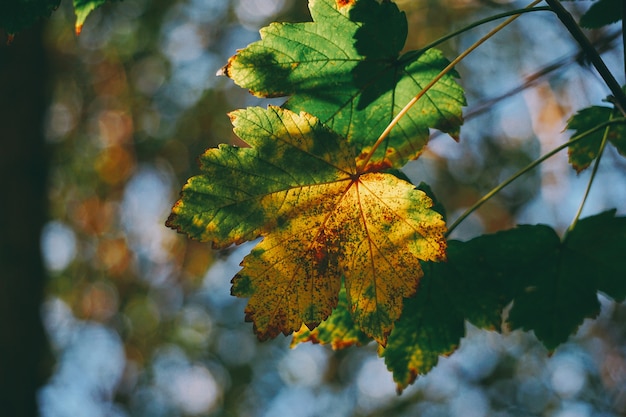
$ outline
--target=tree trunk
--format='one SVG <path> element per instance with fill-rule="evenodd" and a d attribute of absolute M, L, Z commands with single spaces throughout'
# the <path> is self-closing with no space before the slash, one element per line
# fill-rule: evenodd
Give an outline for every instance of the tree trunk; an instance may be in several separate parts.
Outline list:
<path fill-rule="evenodd" d="M 44 381 L 47 371 L 44 365 L 48 350 L 40 315 L 40 306 L 42 302 L 45 274 L 39 247 L 40 233 L 46 217 L 47 196 L 46 187 L 46 156 L 43 134 L 43 118 L 46 102 L 46 64 L 41 28 L 37 26 L 19 33 L 9 46 L 0 36 L 0 269 L 0 415 L 16 417 L 37 416 L 36 390 Z"/>

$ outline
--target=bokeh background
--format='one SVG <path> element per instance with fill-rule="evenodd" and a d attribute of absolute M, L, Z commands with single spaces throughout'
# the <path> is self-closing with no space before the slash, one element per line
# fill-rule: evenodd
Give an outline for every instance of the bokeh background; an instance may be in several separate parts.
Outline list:
<path fill-rule="evenodd" d="M 600 296 L 603 307 L 599 320 L 586 322 L 571 340 L 550 355 L 531 334 L 516 331 L 502 335 L 469 327 L 458 351 L 400 395 L 372 345 L 335 352 L 323 346 L 305 344 L 290 350 L 288 337 L 259 343 L 243 318 L 244 300 L 230 297 L 230 282 L 251 245 L 220 251 L 186 239 L 163 225 L 186 179 L 198 172 L 195 160 L 206 148 L 235 141 L 227 114 L 236 108 L 282 102 L 257 99 L 216 73 L 237 50 L 258 39 L 258 29 L 272 21 L 310 21 L 305 0 L 127 0 L 107 4 L 90 15 L 79 37 L 74 35 L 72 5 L 66 0 L 44 25 L 44 42 L 49 64 L 47 79 L 49 99 L 45 112 L 45 140 L 49 151 L 48 218 L 40 241 L 48 279 L 42 313 L 54 358 L 51 377 L 37 394 L 41 417 L 324 416 L 495 416 L 614 417 L 626 414 L 626 306 Z M 446 207 L 451 221 L 499 182 L 566 140 L 565 121 L 580 108 L 599 103 L 609 92 L 552 13 L 538 12 L 525 15 L 457 66 L 469 100 L 460 143 L 435 132 L 425 155 L 404 169 L 414 182 L 426 181 Z M 572 222 L 590 173 L 574 174 L 564 151 L 514 183 L 470 217 L 455 231 L 454 238 L 465 239 L 526 223 L 548 223 L 561 232 Z M 410 34 L 406 49 L 414 49 L 482 17 L 525 6 L 524 2 L 491 0 L 406 0 L 397 2 L 407 13 Z M 583 216 L 614 207 L 626 215 L 626 160 L 608 148 Z M 620 24 L 588 33 L 621 83 L 625 83 Z M 439 46 L 451 60 L 491 28 L 493 24 L 474 29 Z M 590 2 L 566 4 L 575 15 L 585 10 Z"/>

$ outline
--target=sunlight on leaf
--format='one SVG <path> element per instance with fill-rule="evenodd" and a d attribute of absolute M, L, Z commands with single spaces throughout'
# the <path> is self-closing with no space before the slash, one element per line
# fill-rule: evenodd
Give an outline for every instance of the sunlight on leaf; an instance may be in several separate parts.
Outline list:
<path fill-rule="evenodd" d="M 298 114 L 275 106 L 268 109 L 252 108 L 232 113 L 235 131 L 251 148 L 222 147 L 207 151 L 201 159 L 203 175 L 191 178 L 183 189 L 183 197 L 176 203 L 167 224 L 197 239 L 210 242 L 217 248 L 265 236 L 243 261 L 241 271 L 233 280 L 232 295 L 250 298 L 245 318 L 253 323 L 260 340 L 299 330 L 303 323 L 311 330 L 328 317 L 337 305 L 342 276 L 345 281 L 346 294 L 352 318 L 362 331 L 383 345 L 401 311 L 403 298 L 413 295 L 422 274 L 419 260 L 441 260 L 445 258 L 445 225 L 440 215 L 431 209 L 432 199 L 411 184 L 390 174 L 376 172 L 356 173 L 355 153 L 346 142 L 325 127 L 314 117 L 305 113 Z"/>
<path fill-rule="evenodd" d="M 75 30 L 76 34 L 79 35 L 86 19 L 91 12 L 105 3 L 111 0 L 73 0 L 75 15 L 76 15 Z"/>
<path fill-rule="evenodd" d="M 366 344 L 372 340 L 355 325 L 349 310 L 348 302 L 345 288 L 343 285 L 339 294 L 337 307 L 333 311 L 331 315 L 317 327 L 311 330 L 303 324 L 300 330 L 294 333 L 290 347 L 294 347 L 298 344 L 306 342 L 318 343 L 324 345 L 329 344 L 335 350 L 346 348 L 354 345 L 359 346 Z"/>
<path fill-rule="evenodd" d="M 407 36 L 406 16 L 391 2 L 379 3 L 373 0 L 363 0 L 356 2 L 337 2 L 333 0 L 311 0 L 309 6 L 314 22 L 300 23 L 274 23 L 261 30 L 261 40 L 238 52 L 221 71 L 242 87 L 261 97 L 291 96 L 284 106 L 296 112 L 303 111 L 316 115 L 325 124 L 366 154 L 389 123 L 409 101 L 449 63 L 438 50 L 431 49 L 405 62 L 399 55 Z M 462 120 L 461 109 L 465 102 L 462 90 L 455 80 L 456 73 L 452 72 L 436 83 L 399 123 L 375 154 L 384 166 L 400 168 L 408 161 L 418 157 L 429 138 L 429 128 L 436 128 L 457 138 Z"/>

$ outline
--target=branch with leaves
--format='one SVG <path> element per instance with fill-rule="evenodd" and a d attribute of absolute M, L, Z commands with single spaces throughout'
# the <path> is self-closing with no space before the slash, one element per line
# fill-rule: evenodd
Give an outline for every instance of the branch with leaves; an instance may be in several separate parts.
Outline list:
<path fill-rule="evenodd" d="M 208 151 L 201 157 L 201 174 L 188 181 L 166 224 L 195 238 L 220 247 L 264 237 L 243 261 L 243 270 L 233 278 L 232 295 L 249 298 L 246 315 L 260 339 L 293 333 L 293 344 L 310 341 L 340 348 L 375 340 L 400 390 L 436 365 L 439 356 L 453 353 L 464 335 L 464 320 L 479 327 L 500 330 L 503 308 L 512 303 L 507 327 L 533 331 L 550 350 L 564 342 L 586 317 L 595 317 L 599 311 L 598 290 L 620 301 L 626 296 L 625 268 L 609 260 L 626 249 L 626 220 L 609 212 L 575 222 L 564 241 L 549 226 L 525 226 L 464 242 L 448 241 L 445 237 L 464 218 L 500 190 L 557 152 L 569 147 L 571 164 L 579 171 L 598 159 L 608 142 L 624 152 L 624 120 L 608 107 L 584 109 L 571 119 L 568 128 L 575 131 L 574 137 L 496 187 L 446 230 L 444 223 L 446 214 L 426 184 L 415 187 L 397 170 L 420 156 L 429 139 L 429 129 L 437 129 L 458 139 L 465 99 L 453 67 L 475 49 L 521 15 L 533 11 L 557 10 L 531 4 L 525 9 L 485 19 L 480 24 L 509 17 L 450 63 L 433 46 L 400 55 L 408 30 L 405 16 L 392 2 L 311 0 L 312 23 L 274 23 L 261 30 L 261 40 L 238 52 L 220 72 L 259 97 L 288 96 L 283 107 L 252 108 L 231 114 L 236 134 L 252 147 L 238 148 L 225 145 Z M 452 35 L 457 36 L 477 26 L 473 24 Z M 602 278 L 589 281 L 591 271 Z"/>
<path fill-rule="evenodd" d="M 241 271 L 232 279 L 232 295 L 249 299 L 244 313 L 260 340 L 293 333 L 293 345 L 309 341 L 341 348 L 375 341 L 400 391 L 437 364 L 439 356 L 452 354 L 463 336 L 465 320 L 481 328 L 501 330 L 504 309 L 512 304 L 505 326 L 532 331 L 551 351 L 567 340 L 586 318 L 594 318 L 599 312 L 598 291 L 620 302 L 626 297 L 626 265 L 617 261 L 626 250 L 626 220 L 613 210 L 579 219 L 606 147 L 614 146 L 621 155 L 626 155 L 626 96 L 594 46 L 588 41 L 580 27 L 601 27 L 623 18 L 622 0 L 598 0 L 577 23 L 558 0 L 534 1 L 525 8 L 491 16 L 468 25 L 417 50 L 402 53 L 409 29 L 405 15 L 392 1 L 360 0 L 309 0 L 312 22 L 271 24 L 261 30 L 261 39 L 235 54 L 219 72 L 260 98 L 288 97 L 283 106 L 254 107 L 230 113 L 235 132 L 249 147 L 223 145 L 200 156 L 200 174 L 188 179 L 166 225 L 219 249 L 262 237 L 243 262 Z M 593 106 L 579 111 L 567 122 L 572 138 L 499 184 L 447 228 L 445 210 L 427 184 L 414 185 L 399 169 L 420 157 L 434 129 L 460 141 L 466 98 L 454 66 L 521 15 L 553 11 L 598 71 L 610 91 L 609 106 Z M 594 165 L 582 206 L 564 237 L 546 225 L 527 225 L 462 242 L 447 239 L 451 231 L 471 213 L 518 178 L 567 147 L 571 166 L 578 172 Z M 0 9 L 0 27 L 12 34 L 56 9 L 59 0 L 28 3 L 28 9 Z M 505 19 L 451 62 L 436 47 L 475 28 Z M 107 0 L 74 0 L 77 34 L 89 14 Z"/>

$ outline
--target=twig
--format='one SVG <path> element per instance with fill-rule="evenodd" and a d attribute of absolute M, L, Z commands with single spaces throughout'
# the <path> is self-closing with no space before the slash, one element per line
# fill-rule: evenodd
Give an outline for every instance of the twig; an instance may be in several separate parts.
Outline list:
<path fill-rule="evenodd" d="M 615 78 L 591 43 L 585 35 L 570 13 L 562 6 L 559 0 L 546 0 L 546 3 L 552 8 L 556 15 L 574 38 L 598 72 L 610 90 L 614 98 L 614 103 L 621 113 L 626 117 L 626 96 Z"/>

